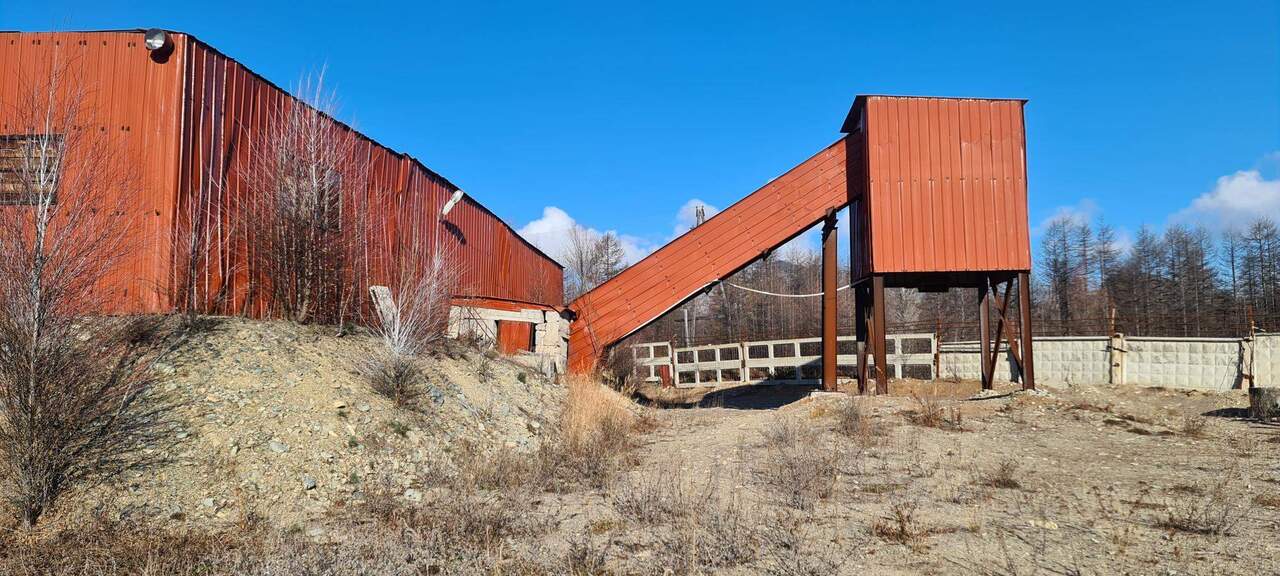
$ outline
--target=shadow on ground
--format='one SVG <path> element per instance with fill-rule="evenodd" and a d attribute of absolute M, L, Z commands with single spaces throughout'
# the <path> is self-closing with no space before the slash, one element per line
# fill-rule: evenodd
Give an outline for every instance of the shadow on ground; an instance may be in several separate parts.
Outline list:
<path fill-rule="evenodd" d="M 800 400 L 809 395 L 818 386 L 808 385 L 767 385 L 750 384 L 719 389 L 685 398 L 670 398 L 652 397 L 638 392 L 636 398 L 638 402 L 659 408 L 673 409 L 688 408 L 721 408 L 739 410 L 769 410 L 776 409 Z"/>

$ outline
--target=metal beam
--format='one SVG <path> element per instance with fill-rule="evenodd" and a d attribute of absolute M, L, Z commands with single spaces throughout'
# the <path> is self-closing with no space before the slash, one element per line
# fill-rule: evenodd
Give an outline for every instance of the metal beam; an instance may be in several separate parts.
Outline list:
<path fill-rule="evenodd" d="M 981 389 L 986 390 L 992 389 L 992 361 L 990 351 L 990 286 L 985 276 L 978 290 L 980 355 L 981 369 Z"/>
<path fill-rule="evenodd" d="M 1030 281 L 1028 272 L 1019 272 L 1018 276 L 1019 292 L 1019 304 L 1022 356 L 1023 390 L 1034 390 L 1035 386 L 1031 308 Z"/>
<path fill-rule="evenodd" d="M 873 347 L 876 378 L 876 394 L 888 394 L 888 386 L 886 340 L 885 287 L 883 275 L 875 275 L 872 280 L 871 295 L 872 320 L 871 325 L 871 340 Z"/>
<path fill-rule="evenodd" d="M 838 271 L 837 254 L 837 238 L 836 229 L 837 219 L 835 210 L 829 210 L 822 230 L 823 240 L 822 281 L 823 286 L 822 309 L 822 383 L 824 391 L 837 391 L 837 275 Z"/>
<path fill-rule="evenodd" d="M 858 394 L 867 394 L 868 371 L 867 366 L 869 314 L 870 309 L 868 305 L 870 297 L 870 293 L 867 283 L 855 285 L 855 336 L 857 352 L 857 362 Z"/>

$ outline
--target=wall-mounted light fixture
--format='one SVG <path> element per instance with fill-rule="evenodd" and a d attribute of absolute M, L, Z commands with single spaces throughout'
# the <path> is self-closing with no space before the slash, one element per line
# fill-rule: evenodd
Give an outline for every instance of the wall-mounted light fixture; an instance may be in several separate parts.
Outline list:
<path fill-rule="evenodd" d="M 145 31 L 144 36 L 144 44 L 146 48 L 150 53 L 153 61 L 160 63 L 167 61 L 168 57 L 173 51 L 174 44 L 170 34 L 163 30 L 156 28 L 152 28 Z"/>
<path fill-rule="evenodd" d="M 455 191 L 451 198 L 446 202 L 441 211 L 441 216 L 447 216 L 454 206 L 461 200 L 464 195 L 463 191 L 459 189 Z"/>

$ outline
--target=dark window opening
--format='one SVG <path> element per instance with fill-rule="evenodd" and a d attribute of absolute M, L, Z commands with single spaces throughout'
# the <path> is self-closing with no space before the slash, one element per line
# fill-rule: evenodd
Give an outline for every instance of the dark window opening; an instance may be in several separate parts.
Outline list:
<path fill-rule="evenodd" d="M 51 171 L 61 170 L 62 135 L 25 134 L 23 135 L 0 135 L 0 205 L 35 205 L 40 199 L 40 190 L 39 173 L 42 166 Z M 56 189 L 51 202 L 57 203 Z"/>

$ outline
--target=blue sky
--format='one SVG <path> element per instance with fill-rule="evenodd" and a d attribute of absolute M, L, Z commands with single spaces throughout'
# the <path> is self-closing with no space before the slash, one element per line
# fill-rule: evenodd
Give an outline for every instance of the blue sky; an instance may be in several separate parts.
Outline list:
<path fill-rule="evenodd" d="M 887 93 L 1026 98 L 1032 229 L 1054 214 L 1100 215 L 1126 231 L 1182 219 L 1220 227 L 1246 214 L 1280 215 L 1280 13 L 1276 2 L 1027 3 L 700 3 L 260 2 L 50 2 L 5 2 L 0 8 L 0 28 L 27 30 L 161 27 L 191 32 L 283 86 L 322 65 L 341 96 L 343 117 L 385 144 L 412 154 L 459 185 L 519 229 L 553 231 L 570 219 L 597 230 L 617 230 L 640 252 L 672 237 L 681 207 L 695 198 L 716 208 L 726 206 L 838 138 L 840 124 L 856 93 Z"/>

